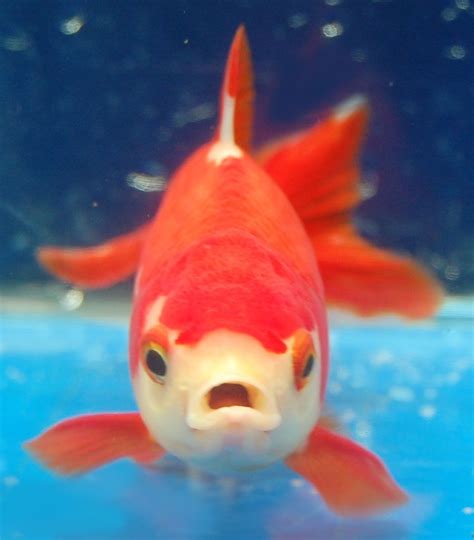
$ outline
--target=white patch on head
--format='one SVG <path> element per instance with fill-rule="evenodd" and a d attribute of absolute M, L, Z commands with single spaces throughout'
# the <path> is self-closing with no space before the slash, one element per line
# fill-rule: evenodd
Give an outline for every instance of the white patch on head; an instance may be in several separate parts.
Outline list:
<path fill-rule="evenodd" d="M 175 345 L 178 332 L 170 332 L 170 345 L 166 360 L 168 368 L 164 385 L 154 382 L 140 361 L 133 383 L 141 415 L 151 434 L 167 451 L 198 467 L 216 472 L 253 469 L 268 465 L 288 455 L 304 443 L 320 414 L 320 362 L 316 362 L 308 383 L 299 391 L 295 388 L 292 357 L 292 339 L 287 340 L 288 351 L 281 354 L 269 352 L 254 337 L 225 330 L 216 330 L 205 335 L 198 343 L 190 345 Z M 248 403 L 217 403 L 213 401 L 224 385 L 238 387 L 247 395 Z M 151 307 L 145 321 L 144 332 L 158 323 L 165 299 L 160 297 Z M 313 335 L 316 350 L 319 359 L 319 346 L 317 336 Z"/>
<path fill-rule="evenodd" d="M 207 157 L 209 162 L 213 162 L 217 165 L 221 164 L 223 160 L 229 157 L 240 158 L 243 156 L 243 151 L 234 143 L 226 142 L 222 141 L 218 141 L 211 146 Z"/>
<path fill-rule="evenodd" d="M 333 116 L 336 120 L 341 122 L 345 120 L 349 117 L 356 111 L 366 106 L 368 100 L 361 94 L 357 94 L 344 101 L 337 106 L 333 110 Z"/>

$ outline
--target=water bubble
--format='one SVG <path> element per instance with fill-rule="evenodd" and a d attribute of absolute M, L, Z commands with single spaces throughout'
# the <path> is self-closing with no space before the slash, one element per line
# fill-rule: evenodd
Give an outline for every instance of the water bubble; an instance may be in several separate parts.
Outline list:
<path fill-rule="evenodd" d="M 458 279 L 460 274 L 460 270 L 458 266 L 453 264 L 449 264 L 445 269 L 444 274 L 446 278 L 447 279 L 452 281 Z"/>
<path fill-rule="evenodd" d="M 60 27 L 61 32 L 66 35 L 71 35 L 75 34 L 81 30 L 84 25 L 85 21 L 80 15 L 77 15 L 72 17 L 61 22 Z"/>
<path fill-rule="evenodd" d="M 431 400 L 436 398 L 438 394 L 438 391 L 434 388 L 428 388 L 424 390 L 424 394 L 423 394 L 426 399 L 430 399 Z"/>
<path fill-rule="evenodd" d="M 288 26 L 294 29 L 300 28 L 301 27 L 307 24 L 308 20 L 308 18 L 306 14 L 302 13 L 295 13 L 288 18 Z"/>
<path fill-rule="evenodd" d="M 470 0 L 455 0 L 456 7 L 461 10 L 468 10 L 470 6 Z"/>
<path fill-rule="evenodd" d="M 340 380 L 346 380 L 348 379 L 350 375 L 350 371 L 346 368 L 342 367 L 338 367 L 336 371 L 336 377 Z"/>
<path fill-rule="evenodd" d="M 6 370 L 6 376 L 9 380 L 19 384 L 24 384 L 26 381 L 26 377 L 22 371 L 15 367 L 8 367 Z"/>
<path fill-rule="evenodd" d="M 304 480 L 303 480 L 299 478 L 295 478 L 290 481 L 291 486 L 295 488 L 301 488 L 304 484 Z"/>
<path fill-rule="evenodd" d="M 330 383 L 329 382 L 328 389 L 329 394 L 334 395 L 340 394 L 342 390 L 342 387 L 340 383 L 335 381 Z"/>
<path fill-rule="evenodd" d="M 345 409 L 340 416 L 341 421 L 346 424 L 351 422 L 352 421 L 356 418 L 356 416 L 355 412 L 351 409 Z"/>
<path fill-rule="evenodd" d="M 401 402 L 412 402 L 415 396 L 412 389 L 408 387 L 395 386 L 389 389 L 389 395 L 393 400 Z"/>
<path fill-rule="evenodd" d="M 462 509 L 463 514 L 468 515 L 474 515 L 474 507 L 467 506 Z"/>
<path fill-rule="evenodd" d="M 465 47 L 461 45 L 457 44 L 455 44 L 445 49 L 444 54 L 445 57 L 452 60 L 460 60 L 464 59 L 467 53 Z"/>
<path fill-rule="evenodd" d="M 3 482 L 6 487 L 13 487 L 19 484 L 19 479 L 15 476 L 7 476 L 3 478 Z"/>
<path fill-rule="evenodd" d="M 372 427 L 370 423 L 366 420 L 360 420 L 356 422 L 355 429 L 356 436 L 361 439 L 367 439 L 371 437 L 372 433 Z"/>
<path fill-rule="evenodd" d="M 390 364 L 392 363 L 394 358 L 393 355 L 390 351 L 386 350 L 379 350 L 370 360 L 370 361 L 373 365 L 377 366 Z"/>
<path fill-rule="evenodd" d="M 447 383 L 451 385 L 453 385 L 457 384 L 460 380 L 461 378 L 459 373 L 455 372 L 451 372 L 447 375 L 446 379 Z"/>
<path fill-rule="evenodd" d="M 18 32 L 18 33 L 8 36 L 3 39 L 2 44 L 3 48 L 12 52 L 21 52 L 27 50 L 31 45 L 31 41 L 27 35 L 23 32 Z"/>
<path fill-rule="evenodd" d="M 420 416 L 428 420 L 432 419 L 436 414 L 437 412 L 436 407 L 432 406 L 434 405 L 425 404 L 420 407 L 418 411 Z"/>
<path fill-rule="evenodd" d="M 82 305 L 84 298 L 84 294 L 82 291 L 75 289 L 69 289 L 63 296 L 59 301 L 60 306 L 67 311 L 73 311 L 77 309 Z"/>
<path fill-rule="evenodd" d="M 332 23 L 328 23 L 323 26 L 321 30 L 323 36 L 328 38 L 332 38 L 340 36 L 343 33 L 344 29 L 341 23 L 340 23 L 336 21 Z"/>
<path fill-rule="evenodd" d="M 161 175 L 148 175 L 141 173 L 134 172 L 127 175 L 126 180 L 127 184 L 131 187 L 140 191 L 147 192 L 152 192 L 163 191 L 166 187 L 166 178 Z"/>
<path fill-rule="evenodd" d="M 338 5 L 342 3 L 342 0 L 325 0 L 326 5 L 330 6 L 334 6 Z"/>
<path fill-rule="evenodd" d="M 450 22 L 456 19 L 458 15 L 458 11 L 455 9 L 451 7 L 446 7 L 441 13 L 441 18 L 447 22 Z"/>
<path fill-rule="evenodd" d="M 358 49 L 354 49 L 351 53 L 351 58 L 356 62 L 361 63 L 367 61 L 367 53 L 364 49 L 356 48 Z"/>

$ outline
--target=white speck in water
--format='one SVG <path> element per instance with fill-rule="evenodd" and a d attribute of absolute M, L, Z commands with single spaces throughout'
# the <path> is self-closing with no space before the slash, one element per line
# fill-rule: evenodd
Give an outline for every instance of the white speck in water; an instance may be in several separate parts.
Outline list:
<path fill-rule="evenodd" d="M 455 0 L 456 7 L 461 10 L 468 10 L 470 6 L 470 0 Z"/>
<path fill-rule="evenodd" d="M 325 0 L 326 5 L 330 6 L 334 6 L 338 5 L 342 3 L 342 0 Z"/>
<path fill-rule="evenodd" d="M 418 411 L 420 416 L 428 420 L 432 419 L 436 414 L 437 412 L 436 407 L 432 406 L 434 405 L 425 404 L 420 407 Z"/>
<path fill-rule="evenodd" d="M 425 399 L 431 400 L 436 398 L 438 394 L 438 391 L 434 388 L 428 388 L 424 390 L 424 394 Z"/>
<path fill-rule="evenodd" d="M 84 294 L 82 291 L 75 289 L 69 289 L 59 301 L 61 307 L 67 311 L 73 311 L 77 309 L 82 305 L 84 298 Z"/>
<path fill-rule="evenodd" d="M 187 38 L 183 40 L 183 42 L 185 45 L 189 44 L 189 38 Z"/>
<path fill-rule="evenodd" d="M 3 478 L 3 482 L 6 487 L 13 487 L 19 484 L 19 480 L 17 477 L 13 476 L 7 476 Z"/>
<path fill-rule="evenodd" d="M 413 401 L 415 396 L 413 391 L 410 387 L 394 386 L 389 390 L 389 395 L 393 400 L 401 402 L 405 402 L 407 403 Z"/>
<path fill-rule="evenodd" d="M 447 7 L 441 12 L 441 16 L 443 20 L 447 22 L 451 22 L 457 18 L 458 16 L 458 11 L 455 9 L 451 7 Z"/>
<path fill-rule="evenodd" d="M 343 33 L 344 29 L 341 23 L 340 23 L 336 21 L 335 22 L 326 24 L 322 27 L 321 32 L 324 37 L 331 38 L 337 37 L 341 35 Z"/>
<path fill-rule="evenodd" d="M 372 427 L 371 425 L 368 421 L 364 420 L 360 420 L 356 422 L 355 427 L 355 432 L 357 437 L 361 439 L 367 439 L 371 437 L 372 433 Z"/>
<path fill-rule="evenodd" d="M 304 485 L 304 481 L 303 480 L 299 478 L 295 478 L 290 481 L 291 486 L 295 488 L 300 488 Z"/>
<path fill-rule="evenodd" d="M 356 48 L 358 49 L 354 49 L 351 53 L 351 58 L 356 62 L 361 63 L 367 61 L 367 53 L 364 49 Z"/>
<path fill-rule="evenodd" d="M 474 515 L 474 507 L 467 506 L 463 508 L 462 509 L 463 514 L 468 515 Z"/>
<path fill-rule="evenodd" d="M 371 363 L 376 366 L 391 364 L 392 363 L 394 358 L 392 353 L 390 351 L 386 350 L 380 350 L 370 359 Z"/>
<path fill-rule="evenodd" d="M 444 52 L 444 56 L 449 59 L 454 60 L 460 60 L 464 59 L 467 53 L 465 47 L 461 45 L 457 44 L 446 48 Z"/>
<path fill-rule="evenodd" d="M 17 368 L 15 367 L 8 367 L 6 370 L 6 377 L 11 381 L 15 382 L 19 384 L 23 384 L 26 382 L 26 378 L 23 372 Z"/>
<path fill-rule="evenodd" d="M 79 14 L 75 16 L 65 20 L 61 23 L 60 28 L 61 32 L 66 35 L 71 35 L 75 34 L 81 30 L 84 25 L 85 21 Z"/>
<path fill-rule="evenodd" d="M 307 24 L 308 20 L 308 18 L 306 14 L 302 13 L 295 13 L 288 18 L 288 24 L 290 28 L 296 29 L 301 27 Z"/>

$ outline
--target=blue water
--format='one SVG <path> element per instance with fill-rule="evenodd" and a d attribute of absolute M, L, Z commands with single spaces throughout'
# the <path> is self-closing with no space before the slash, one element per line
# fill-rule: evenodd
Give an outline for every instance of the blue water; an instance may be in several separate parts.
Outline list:
<path fill-rule="evenodd" d="M 127 461 L 117 462 L 78 479 L 63 479 L 50 474 L 22 452 L 21 443 L 59 419 L 84 412 L 134 409 L 126 357 L 127 328 L 123 325 L 84 320 L 75 315 L 69 317 L 3 316 L 1 322 L 1 429 L 2 441 L 0 471 L 0 530 L 2 539 L 50 540 L 55 539 L 93 540 L 106 539 L 148 540 L 154 538 L 167 540 L 242 539 L 302 540 L 331 539 L 435 539 L 444 540 L 467 539 L 474 528 L 472 465 L 473 407 L 473 344 L 472 323 L 453 307 L 445 317 L 419 327 L 385 323 L 375 325 L 336 325 L 332 332 L 333 362 L 328 394 L 328 406 L 342 421 L 348 433 L 381 455 L 397 479 L 411 494 L 410 504 L 394 512 L 365 520 L 340 519 L 326 510 L 316 492 L 306 482 L 281 465 L 256 473 L 236 477 L 216 478 L 193 473 L 176 460 L 166 457 L 156 470 L 143 469 Z"/>

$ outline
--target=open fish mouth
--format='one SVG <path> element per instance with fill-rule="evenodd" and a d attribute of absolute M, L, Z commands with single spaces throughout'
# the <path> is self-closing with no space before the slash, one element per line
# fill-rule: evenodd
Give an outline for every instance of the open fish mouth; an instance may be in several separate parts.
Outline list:
<path fill-rule="evenodd" d="M 274 396 L 264 387 L 245 380 L 224 380 L 205 386 L 189 398 L 187 417 L 187 424 L 193 429 L 205 430 L 218 428 L 253 429 L 260 431 L 271 431 L 280 425 L 281 419 Z"/>

